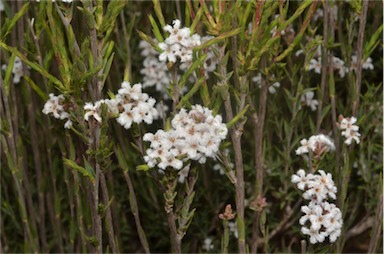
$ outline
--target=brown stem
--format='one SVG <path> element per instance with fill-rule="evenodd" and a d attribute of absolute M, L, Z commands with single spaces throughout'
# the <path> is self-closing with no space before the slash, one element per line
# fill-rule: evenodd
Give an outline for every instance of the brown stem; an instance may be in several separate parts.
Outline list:
<path fill-rule="evenodd" d="M 111 212 L 111 206 L 107 207 L 105 212 L 106 214 L 106 219 L 105 223 L 106 225 L 106 229 L 108 233 L 108 236 L 109 244 L 113 253 L 119 253 L 118 245 L 117 244 L 115 240 L 115 236 L 112 217 Z M 105 176 L 103 172 L 101 172 L 100 177 L 100 183 L 102 195 L 104 206 L 108 205 L 110 201 L 109 193 L 108 188 L 106 182 Z"/>
<path fill-rule="evenodd" d="M 323 3 L 325 16 L 324 14 L 323 33 L 323 43 L 321 49 L 321 58 L 322 62 L 321 75 L 321 91 L 318 102 L 317 121 L 317 132 L 319 132 L 321 127 L 322 119 L 322 110 L 324 101 L 326 97 L 325 95 L 326 89 L 327 76 L 328 58 L 327 54 L 328 32 L 328 12 L 325 10 L 328 10 L 328 1 L 324 1 Z"/>
<path fill-rule="evenodd" d="M 234 151 L 236 174 L 236 181 L 235 185 L 236 199 L 237 221 L 238 225 L 238 249 L 239 253 L 246 253 L 245 242 L 244 217 L 244 182 L 243 161 L 241 143 L 241 139 L 243 128 L 244 123 L 238 123 L 230 129 L 230 133 L 232 141 Z M 226 119 L 229 123 L 233 118 L 233 113 L 230 95 L 228 89 L 226 95 L 224 99 L 224 104 L 226 115 Z M 223 84 L 228 86 L 227 73 L 226 66 L 220 64 L 220 73 L 223 79 L 226 79 L 221 81 Z M 223 58 L 225 54 L 225 44 L 220 50 L 220 57 Z M 241 112 L 242 108 L 238 110 Z"/>
<path fill-rule="evenodd" d="M 374 227 L 372 231 L 371 239 L 367 253 L 375 253 L 377 248 L 379 244 L 380 238 L 382 235 L 383 212 L 383 196 L 382 191 L 383 190 L 379 189 L 379 194 L 381 191 L 381 194 L 379 196 L 379 201 L 377 205 L 376 212 L 375 222 Z"/>
<path fill-rule="evenodd" d="M 140 241 L 145 251 L 145 253 L 150 253 L 150 251 L 146 236 L 146 235 L 141 224 L 140 216 L 137 201 L 136 196 L 132 182 L 130 177 L 128 171 L 123 170 L 124 175 L 129 191 L 129 199 L 130 205 L 135 222 Z"/>
<path fill-rule="evenodd" d="M 177 182 L 177 180 L 176 179 L 171 179 L 167 184 L 166 183 L 164 196 L 165 200 L 165 206 L 164 206 L 167 216 L 168 225 L 170 230 L 170 237 L 172 253 L 181 253 L 181 240 L 178 236 L 177 232 L 176 217 L 174 210 L 174 206 L 175 190 Z"/>
<path fill-rule="evenodd" d="M 255 197 L 256 199 L 263 194 L 263 177 L 264 173 L 262 153 L 263 141 L 263 131 L 266 109 L 267 103 L 268 85 L 263 77 L 261 83 L 261 91 L 259 105 L 259 111 L 257 115 L 255 112 L 253 119 L 255 126 L 254 136 L 255 138 L 255 162 L 256 180 Z M 259 236 L 259 221 L 261 213 L 257 211 L 253 222 L 252 233 L 252 242 L 251 253 L 257 253 L 257 240 Z M 261 61 L 261 69 L 264 69 L 266 66 L 266 59 L 263 57 Z"/>
<path fill-rule="evenodd" d="M 352 114 L 353 116 L 357 116 L 359 103 L 361 86 L 362 76 L 362 64 L 364 49 L 364 39 L 366 22 L 367 16 L 367 12 L 369 1 L 363 1 L 362 6 L 362 12 L 360 16 L 359 30 L 358 34 L 357 49 L 357 55 L 356 76 L 356 80 L 355 93 L 354 100 L 352 104 Z"/>

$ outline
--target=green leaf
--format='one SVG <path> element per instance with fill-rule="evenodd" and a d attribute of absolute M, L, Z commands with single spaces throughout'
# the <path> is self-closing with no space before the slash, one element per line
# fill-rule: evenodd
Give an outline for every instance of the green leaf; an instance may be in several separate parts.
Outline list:
<path fill-rule="evenodd" d="M 39 97 L 45 101 L 49 98 L 48 97 L 34 82 L 34 81 L 27 76 L 23 76 L 23 77 L 31 87 L 39 96 Z"/>
<path fill-rule="evenodd" d="M 10 86 L 10 80 L 12 76 L 12 72 L 14 64 L 15 56 L 15 54 L 12 54 L 10 59 L 9 60 L 5 75 L 4 82 L 4 84 L 6 96 L 9 96 Z"/>
<path fill-rule="evenodd" d="M 178 84 L 180 88 L 182 88 L 191 74 L 200 66 L 202 65 L 207 57 L 207 54 L 205 54 L 201 56 L 196 60 L 195 60 L 189 69 L 184 73 L 180 79 Z"/>
<path fill-rule="evenodd" d="M 143 171 L 148 171 L 150 169 L 148 165 L 146 164 L 140 164 L 142 165 L 138 165 L 136 168 L 136 170 Z"/>
<path fill-rule="evenodd" d="M 9 33 L 10 33 L 15 25 L 19 19 L 23 17 L 24 15 L 28 10 L 30 3 L 31 2 L 27 2 L 27 3 L 23 5 L 21 9 L 13 16 L 11 20 L 6 20 L 4 24 L 2 24 L 1 35 L 1 40 L 4 41 Z"/>
<path fill-rule="evenodd" d="M 66 166 L 71 168 L 79 172 L 84 176 L 89 178 L 92 182 L 95 182 L 94 172 L 90 172 L 89 168 L 87 169 L 83 167 L 78 165 L 77 163 L 72 160 L 65 158 L 63 158 L 63 161 Z M 85 161 L 86 161 L 85 157 L 84 160 Z M 87 163 L 89 164 L 88 161 Z"/>
<path fill-rule="evenodd" d="M 61 81 L 56 78 L 50 74 L 37 63 L 29 60 L 19 51 L 16 48 L 9 46 L 1 41 L 0 42 L 0 47 L 1 47 L 17 56 L 24 62 L 33 69 L 37 71 L 42 75 L 49 79 L 50 81 L 56 85 L 57 85 L 58 89 L 63 90 L 64 90 L 64 87 Z"/>
<path fill-rule="evenodd" d="M 249 107 L 249 105 L 246 105 L 244 109 L 234 117 L 231 121 L 226 124 L 226 125 L 228 129 L 230 128 L 236 123 L 244 116 L 247 111 Z"/>
<path fill-rule="evenodd" d="M 223 33 L 222 34 L 207 41 L 198 47 L 195 48 L 195 50 L 203 49 L 215 44 L 216 44 L 222 41 L 227 38 L 234 36 L 241 32 L 241 28 L 239 28 Z"/>
<path fill-rule="evenodd" d="M 151 14 L 148 14 L 149 20 L 151 24 L 153 33 L 154 33 L 154 35 L 158 41 L 159 42 L 163 42 L 164 40 L 164 39 L 156 22 Z"/>
<path fill-rule="evenodd" d="M 187 94 L 182 97 L 179 103 L 176 108 L 179 109 L 183 107 L 189 100 L 199 89 L 203 82 L 205 78 L 206 77 L 203 77 L 199 79 L 189 91 Z"/>

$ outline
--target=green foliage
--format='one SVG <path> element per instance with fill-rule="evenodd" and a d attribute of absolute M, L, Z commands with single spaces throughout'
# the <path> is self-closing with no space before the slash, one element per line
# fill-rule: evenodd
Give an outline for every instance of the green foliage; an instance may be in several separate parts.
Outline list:
<path fill-rule="evenodd" d="M 175 240 L 170 239 L 172 229 L 180 242 L 181 252 L 201 253 L 210 252 L 237 253 L 242 240 L 248 252 L 300 252 L 302 239 L 309 240 L 299 229 L 301 198 L 291 182 L 291 175 L 301 168 L 309 171 L 310 165 L 294 153 L 302 139 L 321 133 L 331 136 L 336 145 L 336 152 L 328 154 L 315 166 L 331 173 L 339 188 L 337 202 L 343 212 L 344 224 L 340 240 L 333 245 L 323 243 L 307 247 L 308 252 L 379 252 L 383 251 L 379 207 L 382 196 L 383 141 L 382 52 L 382 3 L 370 1 L 366 16 L 362 1 L 190 1 L 84 1 L 68 3 L 60 1 L 22 2 L 4 1 L 5 11 L 1 13 L 0 51 L 3 68 L 0 78 L 1 152 L 1 252 L 10 252 L 113 252 L 134 253 L 141 252 L 168 253 Z M 169 108 L 164 117 L 149 124 L 133 124 L 129 130 L 122 128 L 104 103 L 100 111 L 101 123 L 92 117 L 85 121 L 84 104 L 114 97 L 123 80 L 132 83 L 144 82 L 142 49 L 138 46 L 141 40 L 148 42 L 156 52 L 163 53 L 158 44 L 170 35 L 162 28 L 177 18 L 183 26 L 190 27 L 190 35 L 214 36 L 193 49 L 193 60 L 185 69 L 182 62 L 170 63 L 163 69 L 173 78 L 160 90 L 144 85 L 144 92 Z M 213 110 L 214 115 L 221 115 L 229 130 L 227 139 L 221 143 L 216 160 L 210 159 L 204 164 L 185 161 L 190 170 L 182 183 L 180 173 L 170 168 L 162 172 L 144 163 L 148 142 L 143 142 L 143 134 L 161 129 L 170 130 L 173 116 L 182 108 L 189 108 L 195 104 L 201 104 Z M 358 106 L 355 115 L 361 136 L 360 144 L 346 146 L 336 123 L 338 115 L 352 116 L 354 105 Z M 41 113 L 50 93 L 65 96 L 62 102 L 73 124 L 69 129 L 63 128 L 64 121 Z M 362 69 L 360 89 L 356 87 L 359 70 L 353 69 L 352 55 L 356 55 L 359 49 L 362 54 L 362 64 L 370 58 L 374 69 Z M 330 64 L 320 62 L 320 51 L 324 51 L 329 61 L 332 56 L 338 57 L 349 70 L 342 76 L 339 69 L 330 70 Z M 222 222 L 218 216 L 231 203 L 237 218 Z M 318 103 L 315 111 L 301 98 L 312 91 Z M 20 83 L 14 83 L 16 56 L 22 60 Z M 259 195 L 267 199 L 267 206 L 259 212 L 255 207 Z M 214 248 L 208 251 L 202 248 L 206 237 L 213 239 Z M 322 74 L 314 72 L 313 59 L 319 60 Z M 208 73 L 203 66 L 218 61 L 214 70 Z M 359 31 L 360 21 L 364 16 L 367 20 L 364 31 Z M 328 27 L 324 24 L 325 8 L 329 8 Z M 244 201 L 244 217 L 240 216 L 238 204 Z M 361 49 L 356 43 L 363 34 L 365 38 Z M 244 190 L 244 200 L 238 201 L 238 194 Z M 239 173 L 244 174 L 243 185 L 239 184 Z M 358 230 L 363 224 L 368 226 L 362 233 Z M 233 228 L 238 229 L 238 238 L 234 236 Z M 240 141 L 241 149 L 235 146 L 236 140 Z"/>

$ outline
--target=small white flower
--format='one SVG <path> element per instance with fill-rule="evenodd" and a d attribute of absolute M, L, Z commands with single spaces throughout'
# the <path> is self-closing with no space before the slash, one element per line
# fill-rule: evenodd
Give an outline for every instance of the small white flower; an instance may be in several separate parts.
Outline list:
<path fill-rule="evenodd" d="M 321 64 L 321 60 L 320 56 L 318 60 L 317 60 L 313 58 L 314 59 L 310 59 L 309 66 L 308 70 L 314 70 L 315 72 L 316 73 L 321 74 L 321 70 L 322 66 Z"/>
<path fill-rule="evenodd" d="M 213 242 L 212 238 L 208 237 L 205 240 L 204 238 L 204 243 L 202 247 L 203 250 L 208 251 L 212 250 L 214 249 L 214 245 L 211 243 Z"/>
<path fill-rule="evenodd" d="M 178 182 L 180 183 L 184 183 L 186 178 L 187 178 L 189 173 L 190 167 L 190 163 L 189 165 L 185 167 L 181 170 L 178 173 Z"/>
<path fill-rule="evenodd" d="M 297 184 L 297 188 L 303 191 L 308 183 L 308 181 L 312 179 L 313 177 L 313 175 L 312 174 L 308 174 L 308 177 L 306 173 L 303 169 L 301 169 L 297 171 L 297 173 L 291 176 L 291 182 Z"/>
<path fill-rule="evenodd" d="M 301 102 L 305 105 L 311 108 L 312 111 L 316 111 L 318 104 L 318 100 L 314 99 L 314 92 L 312 91 L 311 91 L 304 93 L 301 97 Z"/>
<path fill-rule="evenodd" d="M 334 56 L 333 59 L 333 64 L 334 70 L 339 70 L 339 76 L 343 78 L 348 71 L 348 68 L 344 66 L 344 61 L 339 58 Z"/>
<path fill-rule="evenodd" d="M 235 238 L 238 238 L 238 233 L 237 222 L 228 222 L 229 232 L 235 236 Z"/>
<path fill-rule="evenodd" d="M 372 61 L 372 60 L 369 56 L 364 63 L 362 65 L 362 69 L 366 69 L 373 70 L 374 68 Z M 351 59 L 350 68 L 352 71 L 356 72 L 357 68 L 357 57 L 356 55 L 352 55 Z"/>
<path fill-rule="evenodd" d="M 271 86 L 268 87 L 269 93 L 273 94 L 276 93 L 276 88 L 279 88 L 280 87 L 280 83 L 278 82 L 273 83 Z"/>
<path fill-rule="evenodd" d="M 92 116 L 93 116 L 94 119 L 99 122 L 102 122 L 102 120 L 99 114 L 98 115 L 98 111 L 100 111 L 101 102 L 99 101 L 95 103 L 95 105 L 92 104 L 94 103 L 87 102 L 84 107 L 84 111 L 85 109 L 87 111 L 84 116 L 84 119 L 87 121 L 89 121 L 89 117 Z"/>
<path fill-rule="evenodd" d="M 307 139 L 302 139 L 300 142 L 301 146 L 295 151 L 297 156 L 302 154 L 309 153 L 309 152 L 311 149 L 311 145 Z"/>
<path fill-rule="evenodd" d="M 363 63 L 362 68 L 364 69 L 368 69 L 373 70 L 374 68 L 372 61 L 372 60 L 369 56 L 366 61 Z"/>
<path fill-rule="evenodd" d="M 69 118 L 64 125 L 64 128 L 69 129 L 71 128 L 73 124 L 71 120 Z"/>
<path fill-rule="evenodd" d="M 354 139 L 357 144 L 361 143 L 360 142 L 360 138 L 358 138 L 362 135 L 357 131 L 359 131 L 359 127 L 357 125 L 353 125 L 356 123 L 357 119 L 354 117 L 343 118 L 340 123 L 339 125 L 339 129 L 342 130 L 341 135 L 345 137 L 346 138 L 345 143 L 345 144 L 350 145 Z"/>
<path fill-rule="evenodd" d="M 317 230 L 310 228 L 310 229 L 306 227 L 302 227 L 301 230 L 302 233 L 310 236 L 310 242 L 311 244 L 320 243 L 324 241 L 325 239 L 326 233 L 324 232 L 319 232 L 319 230 Z"/>

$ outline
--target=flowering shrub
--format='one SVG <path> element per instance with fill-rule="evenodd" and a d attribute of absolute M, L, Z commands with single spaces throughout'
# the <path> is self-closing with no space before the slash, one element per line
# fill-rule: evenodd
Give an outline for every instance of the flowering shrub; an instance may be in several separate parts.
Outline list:
<path fill-rule="evenodd" d="M 146 1 L 30 0 L 20 1 L 0 0 L 0 51 L 1 181 L 0 252 L 121 253 L 230 253 L 382 252 L 382 170 L 383 166 L 382 45 L 382 3 L 378 1 L 217 1 Z"/>

